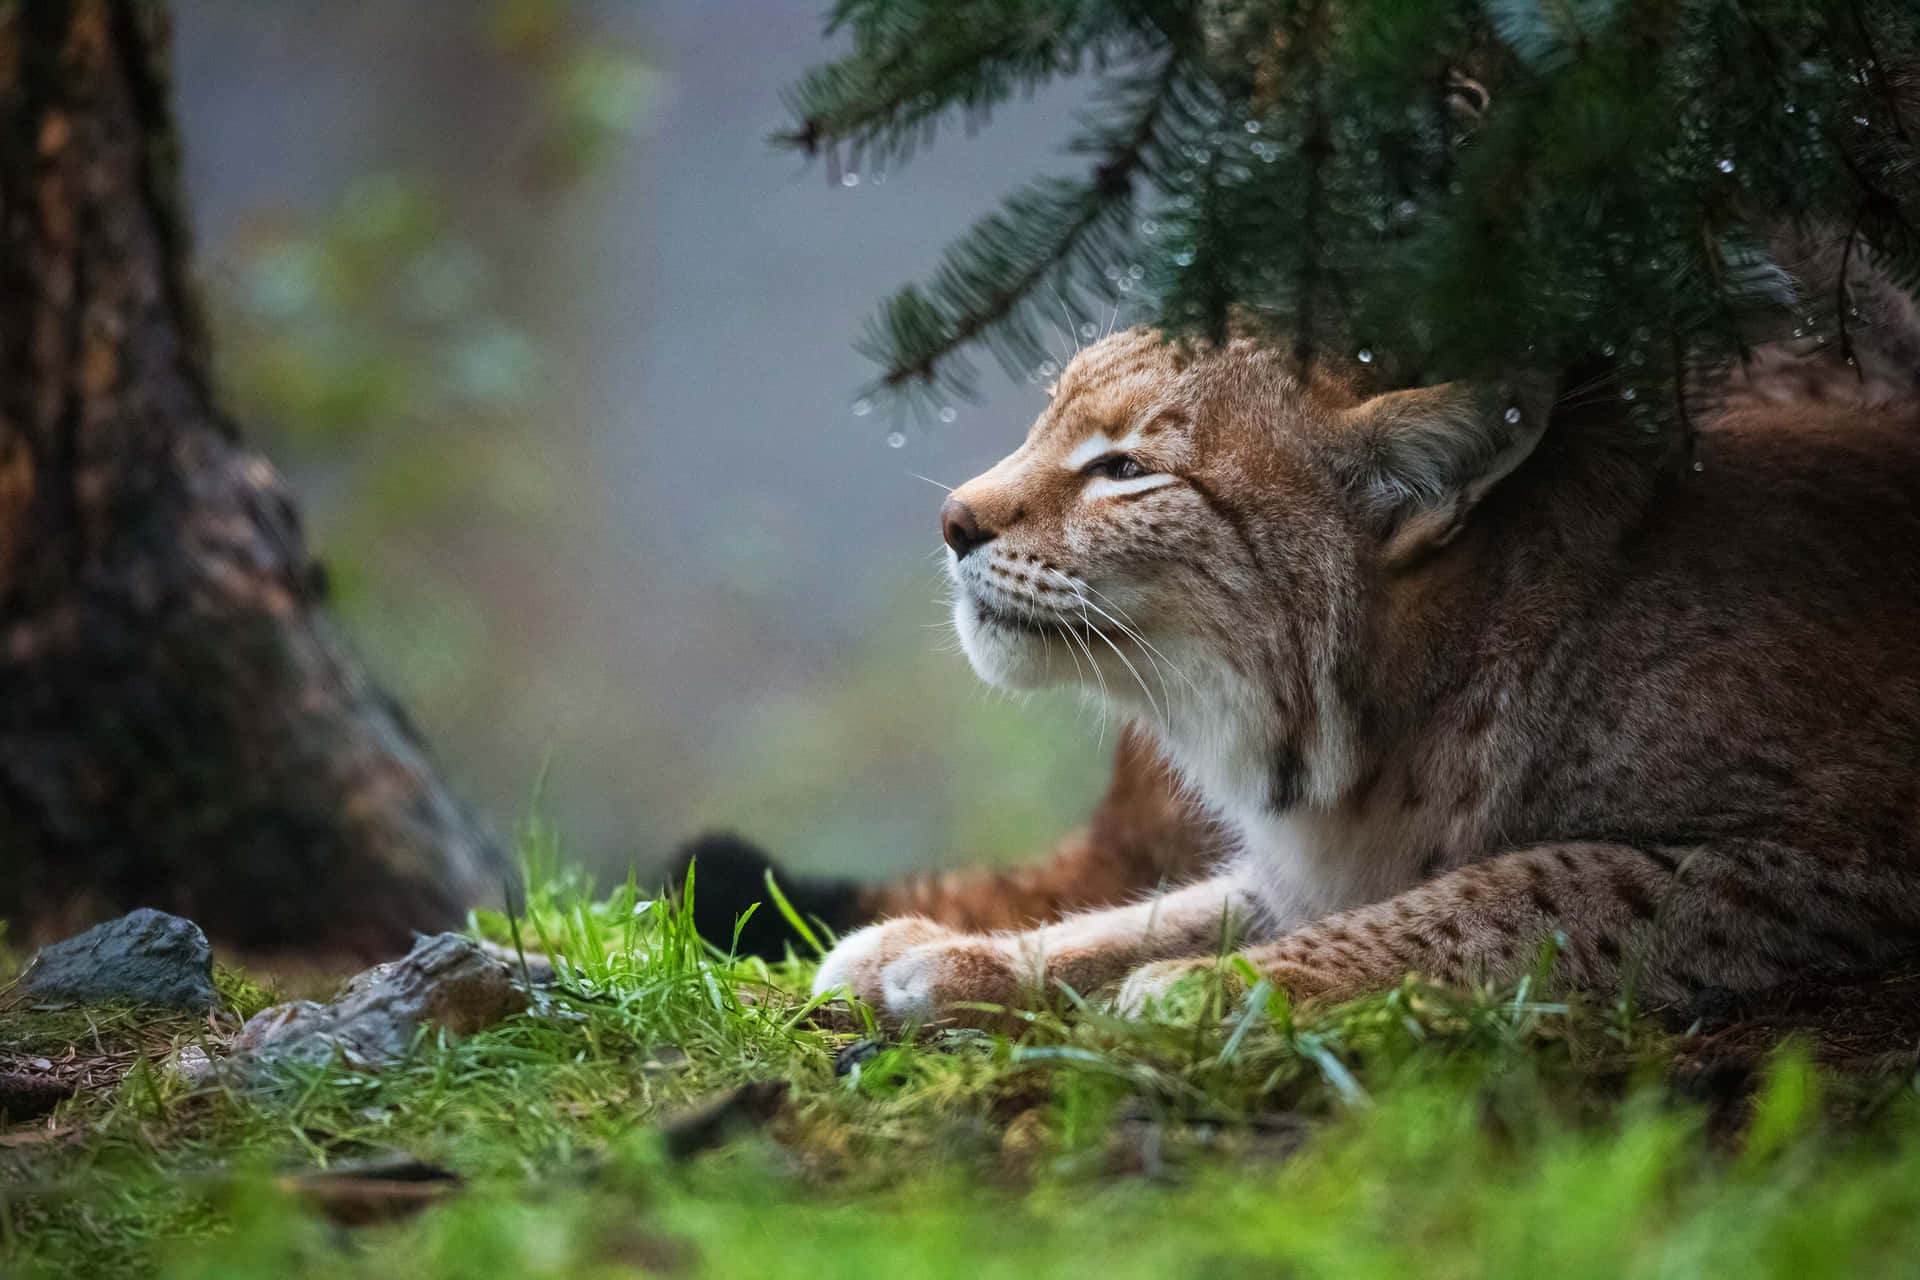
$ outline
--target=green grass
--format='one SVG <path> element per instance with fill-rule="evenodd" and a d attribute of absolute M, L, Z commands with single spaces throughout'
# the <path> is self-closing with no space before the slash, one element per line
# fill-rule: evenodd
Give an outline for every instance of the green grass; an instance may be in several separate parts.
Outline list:
<path fill-rule="evenodd" d="M 15 1275 L 518 1277 L 634 1274 L 959 1277 L 1506 1276 L 1874 1275 L 1911 1272 L 1920 1256 L 1920 1103 L 1908 1068 L 1838 1076 L 1792 1042 L 1765 1059 L 1755 1095 L 1687 1082 L 1695 1040 L 1624 1012 L 1538 999 L 1532 980 L 1517 991 L 1450 992 L 1415 984 L 1300 1017 L 1268 987 L 1235 998 L 1201 990 L 1168 1020 L 1128 1024 L 1091 1009 L 1036 1013 L 1018 1038 L 943 1031 L 892 1039 L 850 1073 L 836 1075 L 835 1058 L 868 1030 L 842 1015 L 830 1030 L 807 997 L 808 963 L 729 962 L 698 941 L 684 912 L 629 885 L 601 898 L 555 867 L 550 832 L 534 831 L 525 917 L 476 916 L 476 931 L 558 956 L 565 990 L 545 1007 L 465 1040 L 428 1036 L 405 1063 L 376 1073 L 341 1068 L 297 1073 L 267 1096 L 188 1085 L 168 1063 L 193 1043 L 217 1055 L 236 1020 L 148 1019 L 123 1011 L 13 1016 L 0 1027 L 0 1054 L 93 1054 L 124 1078 L 0 1139 L 0 1273 Z M 345 1228 L 290 1189 L 285 1176 L 400 1151 L 458 1173 L 462 1189 L 407 1221 Z M 686 1107 L 747 1081 L 786 1081 L 787 1102 L 763 1122 L 744 1119 L 712 1148 L 676 1160 L 662 1136 Z M 222 991 L 244 1014 L 267 997 L 238 974 L 221 974 Z"/>

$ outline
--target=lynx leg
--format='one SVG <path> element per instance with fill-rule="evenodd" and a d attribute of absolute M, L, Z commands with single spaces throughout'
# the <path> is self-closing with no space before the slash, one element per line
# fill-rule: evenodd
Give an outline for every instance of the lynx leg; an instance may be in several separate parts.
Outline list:
<path fill-rule="evenodd" d="M 1710 987 L 1759 990 L 1808 973 L 1861 967 L 1912 949 L 1920 938 L 1920 901 L 1912 875 L 1899 869 L 1830 861 L 1786 845 L 1760 841 L 1728 841 L 1696 846 L 1550 845 L 1500 855 L 1436 879 L 1384 902 L 1342 912 L 1240 953 L 1260 972 L 1299 998 L 1338 999 L 1391 985 L 1410 971 L 1452 982 L 1516 980 L 1535 961 L 1540 943 L 1556 930 L 1562 938 L 1556 971 L 1579 988 L 1617 992 L 1625 982 L 1645 1000 L 1666 1004 Z M 1151 964 L 1129 976 L 1117 1004 L 1136 1014 L 1186 976 L 1214 962 L 1200 957 Z"/>
<path fill-rule="evenodd" d="M 886 922 L 847 936 L 824 960 L 815 981 L 816 992 L 842 988 L 896 1021 L 946 1016 L 980 1020 L 979 1015 L 953 1007 L 961 1003 L 1020 1004 L 1062 983 L 1084 994 L 1118 979 L 1141 964 L 1168 957 L 1217 954 L 1244 938 L 1254 918 L 1253 904 L 1237 881 L 1215 878 L 1129 906 L 1086 913 L 1025 933 L 964 935 L 915 917 Z"/>

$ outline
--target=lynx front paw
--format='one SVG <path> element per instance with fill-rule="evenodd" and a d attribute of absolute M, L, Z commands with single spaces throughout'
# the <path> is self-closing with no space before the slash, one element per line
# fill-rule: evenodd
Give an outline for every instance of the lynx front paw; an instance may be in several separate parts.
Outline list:
<path fill-rule="evenodd" d="M 816 994 L 839 989 L 861 1000 L 892 1022 L 920 1021 L 950 1017 L 979 1024 L 991 1018 L 957 1006 L 969 1004 L 1012 1005 L 1022 993 L 1022 973 L 1016 946 L 1003 939 L 959 934 L 922 919 L 908 918 L 879 924 L 847 936 L 824 960 L 813 984 Z"/>
<path fill-rule="evenodd" d="M 882 975 L 886 967 L 908 950 L 923 943 L 962 936 L 949 929 L 921 917 L 903 917 L 862 928 L 843 937 L 823 959 L 817 971 L 812 990 L 817 996 L 837 989 L 878 1009 L 884 1007 Z"/>

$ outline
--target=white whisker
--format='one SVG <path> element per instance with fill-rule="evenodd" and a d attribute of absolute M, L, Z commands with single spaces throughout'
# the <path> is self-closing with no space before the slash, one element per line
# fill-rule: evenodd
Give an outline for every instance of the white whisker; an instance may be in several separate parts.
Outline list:
<path fill-rule="evenodd" d="M 1147 700 L 1156 719 L 1160 721 L 1163 731 L 1170 731 L 1170 725 L 1166 714 L 1162 712 L 1138 669 L 1111 638 L 1092 622 L 1086 611 L 1091 602 L 1082 597 L 1075 596 L 1082 607 L 1082 614 L 1087 630 L 1108 645 L 1134 678 Z"/>
<path fill-rule="evenodd" d="M 1075 667 L 1077 681 L 1084 682 L 1084 673 L 1080 665 L 1079 658 L 1071 643 L 1063 643 L 1064 647 Z M 1042 631 L 1043 639 L 1047 639 L 1047 632 Z M 1050 641 L 1048 651 L 1050 659 Z"/>
<path fill-rule="evenodd" d="M 1112 622 L 1129 638 L 1138 643 L 1151 658 L 1157 658 L 1183 680 L 1196 698 L 1200 696 L 1200 691 L 1191 678 L 1166 654 L 1148 641 L 1125 610 L 1108 596 L 1084 581 L 1078 580 L 1058 570 L 1049 570 L 1062 580 L 1077 599 L 1089 604 Z M 1120 616 L 1085 598 L 1081 591 L 1090 592 L 1106 601 Z M 1154 662 L 1155 668 L 1159 670 L 1159 662 Z"/>
<path fill-rule="evenodd" d="M 1086 656 L 1093 671 L 1103 702 L 1111 704 L 1111 697 L 1096 655 L 1084 635 L 1070 627 L 1062 627 L 1062 633 L 1070 640 L 1077 640 Z M 1104 741 L 1104 730 L 1101 736 Z"/>
<path fill-rule="evenodd" d="M 1170 690 L 1167 685 L 1164 670 L 1152 651 L 1152 646 L 1148 645 L 1135 629 L 1106 611 L 1097 604 L 1083 596 L 1077 596 L 1083 608 L 1091 607 L 1119 629 L 1125 637 L 1141 645 L 1142 653 L 1156 673 L 1156 678 L 1162 689 L 1162 698 L 1166 705 L 1166 716 L 1170 719 L 1172 707 Z"/>
<path fill-rule="evenodd" d="M 1067 320 L 1068 326 L 1068 333 L 1073 337 L 1076 356 L 1082 348 L 1080 342 L 1076 323 L 1070 308 L 1056 286 L 1050 282 L 1049 287 Z"/>
<path fill-rule="evenodd" d="M 1073 352 L 1069 350 L 1069 344 L 1066 335 L 1062 334 L 1058 322 L 1048 321 L 1055 331 L 1056 337 L 1060 338 L 1062 346 L 1062 352 L 1058 357 L 1059 364 L 1063 367 L 1070 362 Z"/>

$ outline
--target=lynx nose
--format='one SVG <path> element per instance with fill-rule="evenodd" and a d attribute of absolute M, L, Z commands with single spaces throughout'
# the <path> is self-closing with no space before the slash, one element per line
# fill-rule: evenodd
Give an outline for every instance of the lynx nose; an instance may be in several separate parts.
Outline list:
<path fill-rule="evenodd" d="M 965 558 L 972 550 L 994 539 L 995 532 L 981 525 L 974 510 L 965 502 L 954 496 L 948 496 L 941 509 L 942 534 L 945 542 L 959 558 Z"/>

